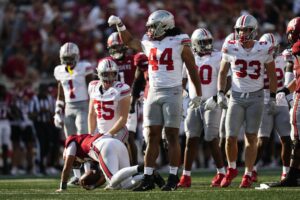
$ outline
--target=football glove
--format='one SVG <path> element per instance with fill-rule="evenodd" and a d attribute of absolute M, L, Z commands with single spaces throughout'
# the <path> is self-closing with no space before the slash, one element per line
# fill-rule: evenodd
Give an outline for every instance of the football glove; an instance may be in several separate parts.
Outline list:
<path fill-rule="evenodd" d="M 228 108 L 227 101 L 227 100 L 223 92 L 218 92 L 217 95 L 217 103 L 222 109 L 226 109 Z"/>
<path fill-rule="evenodd" d="M 217 104 L 217 96 L 213 96 L 211 97 L 206 100 L 204 104 L 205 106 L 204 105 L 204 110 L 214 110 L 216 108 Z"/>
<path fill-rule="evenodd" d="M 194 109 L 199 107 L 201 105 L 202 101 L 201 97 L 199 96 L 197 96 L 192 99 L 191 100 L 189 103 L 189 108 L 190 108 Z"/>
<path fill-rule="evenodd" d="M 62 128 L 63 124 L 63 120 L 61 114 L 57 113 L 54 115 L 54 123 L 55 127 L 60 128 Z"/>
<path fill-rule="evenodd" d="M 120 18 L 114 15 L 111 15 L 108 20 L 108 22 L 109 26 L 116 25 L 118 31 L 122 31 L 126 30 L 126 28 L 124 24 L 122 22 Z"/>

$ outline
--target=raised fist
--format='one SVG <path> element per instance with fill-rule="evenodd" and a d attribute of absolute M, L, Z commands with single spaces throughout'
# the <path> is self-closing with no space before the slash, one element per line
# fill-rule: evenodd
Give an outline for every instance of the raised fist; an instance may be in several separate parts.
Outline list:
<path fill-rule="evenodd" d="M 119 23 L 122 23 L 121 19 L 119 17 L 112 15 L 111 15 L 108 20 L 108 22 L 109 26 L 121 24 Z"/>

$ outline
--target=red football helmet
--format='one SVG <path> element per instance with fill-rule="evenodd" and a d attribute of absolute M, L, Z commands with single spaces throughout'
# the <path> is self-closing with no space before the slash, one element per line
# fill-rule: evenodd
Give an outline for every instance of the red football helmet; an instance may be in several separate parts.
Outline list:
<path fill-rule="evenodd" d="M 289 43 L 293 44 L 299 40 L 300 38 L 300 17 L 296 17 L 294 18 L 288 23 L 286 32 L 288 41 Z"/>
<path fill-rule="evenodd" d="M 120 37 L 118 32 L 114 32 L 108 37 L 107 42 L 107 47 L 109 51 L 110 56 L 117 60 L 122 59 L 125 55 L 127 49 Z"/>

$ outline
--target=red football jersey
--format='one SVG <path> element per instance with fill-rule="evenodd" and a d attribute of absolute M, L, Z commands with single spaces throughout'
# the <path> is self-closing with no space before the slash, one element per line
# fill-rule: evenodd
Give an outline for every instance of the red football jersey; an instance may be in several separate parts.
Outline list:
<path fill-rule="evenodd" d="M 70 143 L 74 141 L 76 143 L 77 149 L 76 156 L 82 159 L 89 156 L 86 155 L 89 153 L 92 143 L 97 139 L 102 136 L 101 134 L 97 134 L 93 136 L 89 134 L 83 134 L 81 135 L 72 135 L 67 138 L 65 142 L 65 147 L 67 147 Z"/>
<path fill-rule="evenodd" d="M 119 69 L 119 81 L 120 81 L 127 84 L 131 87 L 134 79 L 135 73 L 136 68 L 134 64 L 134 55 L 126 55 L 124 59 L 120 60 L 113 59 L 111 56 L 110 59 L 114 60 L 117 65 L 118 65 Z"/>

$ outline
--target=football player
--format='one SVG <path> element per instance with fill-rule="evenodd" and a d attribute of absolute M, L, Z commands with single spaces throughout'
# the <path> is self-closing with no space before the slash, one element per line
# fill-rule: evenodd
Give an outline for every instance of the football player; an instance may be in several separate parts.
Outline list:
<path fill-rule="evenodd" d="M 276 107 L 274 112 L 269 113 L 268 103 L 270 98 L 269 81 L 267 75 L 265 75 L 264 82 L 264 108 L 262 121 L 258 133 L 258 140 L 257 147 L 258 145 L 257 156 L 255 164 L 260 160 L 264 150 L 267 147 L 271 133 L 274 128 L 278 134 L 282 145 L 281 152 L 281 157 L 283 166 L 282 171 L 281 180 L 285 177 L 289 169 L 291 149 L 291 142 L 290 135 L 291 127 L 289 121 L 289 105 L 284 94 L 280 93 L 276 95 Z M 277 78 L 277 87 L 280 91 L 284 86 L 285 81 L 284 79 L 285 69 L 286 63 L 282 54 L 278 54 L 279 48 L 279 44 L 275 36 L 271 33 L 266 33 L 260 38 L 259 42 L 265 42 L 272 43 L 275 49 L 274 50 L 275 67 Z M 257 165 L 255 165 L 252 174 L 252 181 L 257 183 Z"/>
<path fill-rule="evenodd" d="M 299 122 L 300 118 L 299 106 L 300 96 L 300 82 L 299 78 L 300 72 L 299 68 L 300 58 L 300 17 L 296 17 L 291 20 L 288 24 L 286 32 L 289 43 L 292 45 L 292 53 L 295 57 L 294 65 L 295 75 L 295 79 L 287 86 L 282 89 L 277 93 L 282 93 L 288 95 L 293 92 L 295 92 L 294 97 L 295 95 L 294 104 L 291 111 L 291 116 L 290 121 L 292 130 L 291 133 L 291 137 L 293 142 L 291 156 L 290 165 L 290 169 L 285 178 L 279 182 L 272 184 L 271 183 L 271 187 L 292 187 L 299 186 L 300 180 L 300 143 L 299 130 L 300 126 Z"/>
<path fill-rule="evenodd" d="M 131 87 L 134 79 L 134 75 L 135 73 L 136 67 L 134 63 L 134 55 L 128 55 L 127 52 L 127 48 L 123 43 L 118 33 L 119 32 L 114 32 L 108 37 L 107 42 L 107 47 L 109 51 L 109 53 L 111 57 L 117 65 L 118 67 L 119 72 L 119 76 L 118 80 L 129 85 Z M 136 109 L 137 104 L 132 102 L 131 108 L 128 117 L 126 125 L 127 129 L 128 127 L 129 135 L 128 140 L 130 156 L 131 160 L 131 165 L 136 165 L 137 163 L 137 147 L 135 143 L 135 134 L 137 127 L 137 123 L 138 119 Z"/>
<path fill-rule="evenodd" d="M 273 56 L 273 45 L 267 42 L 260 42 L 255 40 L 257 32 L 257 20 L 251 15 L 243 15 L 238 18 L 234 27 L 236 34 L 237 40 L 231 40 L 225 43 L 222 48 L 222 59 L 219 72 L 217 102 L 223 108 L 227 108 L 225 127 L 226 129 L 226 153 L 228 164 L 227 172 L 221 183 L 221 187 L 228 187 L 234 178 L 238 175 L 238 171 L 236 167 L 237 153 L 237 137 L 240 131 L 241 126 L 245 121 L 245 172 L 240 187 L 245 188 L 251 187 L 252 182 L 251 179 L 253 167 L 256 158 L 257 150 L 257 134 L 261 121 L 264 102 L 263 94 L 264 78 L 265 69 L 269 78 L 270 99 L 268 103 L 270 113 L 274 110 L 276 102 L 275 101 L 277 85 L 277 81 Z M 231 94 L 228 106 L 225 95 L 225 91 L 227 76 L 229 69 L 232 72 L 231 77 Z"/>
<path fill-rule="evenodd" d="M 79 47 L 74 43 L 68 42 L 61 46 L 59 54 L 60 54 L 60 58 L 61 64 L 55 67 L 54 72 L 54 76 L 58 83 L 58 88 L 55 112 L 54 119 L 55 127 L 62 128 L 64 124 L 64 132 L 66 137 L 70 135 L 80 134 L 84 134 L 88 133 L 88 125 L 87 123 L 89 98 L 88 95 L 88 85 L 91 80 L 93 80 L 93 69 L 90 63 L 85 61 L 79 61 L 80 57 Z M 74 172 L 75 177 L 71 180 L 70 184 L 77 183 L 80 177 L 80 170 L 75 169 Z"/>
<path fill-rule="evenodd" d="M 206 102 L 196 109 L 188 109 L 188 113 L 185 121 L 186 145 L 184 156 L 184 169 L 179 183 L 178 184 L 179 187 L 191 187 L 191 172 L 192 164 L 197 153 L 197 149 L 202 131 L 204 127 L 204 139 L 207 141 L 210 148 L 217 167 L 217 174 L 213 179 L 211 185 L 213 187 L 218 187 L 225 176 L 225 170 L 221 152 L 219 145 L 219 129 L 222 110 L 217 104 L 217 80 L 221 58 L 221 52 L 213 51 L 213 38 L 211 33 L 206 28 L 199 28 L 194 31 L 191 37 L 195 60 L 198 67 L 198 73 L 200 78 L 202 95 L 202 100 Z M 197 95 L 190 84 L 189 86 L 189 95 L 191 99 Z M 188 83 L 191 84 L 190 79 L 188 75 L 189 80 Z"/>
<path fill-rule="evenodd" d="M 117 81 L 118 75 L 118 67 L 114 61 L 108 58 L 106 58 L 99 61 L 97 68 L 97 72 L 99 80 L 92 81 L 89 85 L 88 92 L 89 90 L 90 101 L 88 117 L 88 128 L 90 134 L 94 134 L 96 129 L 100 133 L 110 137 L 114 137 L 118 139 L 123 142 L 126 142 L 128 138 L 128 131 L 126 125 L 130 104 L 130 87 L 125 83 Z"/>
<path fill-rule="evenodd" d="M 176 190 L 179 179 L 177 175 L 178 168 L 180 161 L 180 149 L 178 136 L 181 118 L 182 96 L 182 65 L 184 61 L 191 77 L 193 85 L 196 89 L 197 96 L 192 100 L 193 107 L 199 107 L 201 100 L 201 91 L 199 79 L 195 68 L 195 63 L 192 52 L 190 48 L 190 40 L 187 34 L 183 34 L 175 27 L 174 15 L 165 10 L 157 10 L 149 16 L 146 24 L 147 32 L 141 41 L 133 38 L 119 17 L 115 16 L 110 16 L 108 22 L 110 26 L 116 25 L 118 31 L 124 44 L 138 52 L 142 51 L 147 55 L 149 62 L 148 72 L 149 74 L 149 87 L 148 96 L 144 106 L 144 126 L 149 127 L 149 140 L 146 151 L 145 158 L 145 163 L 144 178 L 141 184 L 134 191 L 144 191 L 154 189 L 153 173 L 155 165 L 155 161 L 159 152 L 159 145 L 161 138 L 162 128 L 165 127 L 166 136 L 168 141 L 168 151 L 170 163 L 170 168 L 168 180 L 166 184 L 162 189 L 164 191 Z"/>
<path fill-rule="evenodd" d="M 67 182 L 70 170 L 74 163 L 83 162 L 86 160 L 92 159 L 99 163 L 100 168 L 104 176 L 100 176 L 99 180 L 95 183 L 91 185 L 82 185 L 86 189 L 93 189 L 104 184 L 106 182 L 107 184 L 106 189 L 131 189 L 141 182 L 142 178 L 143 166 L 138 166 L 138 165 L 130 167 L 129 158 L 126 147 L 120 140 L 101 134 L 96 134 L 93 136 L 90 134 L 84 134 L 80 135 L 73 135 L 68 137 L 65 143 L 64 158 L 64 165 L 61 176 L 60 188 L 55 191 L 60 192 L 67 190 Z M 162 177 L 155 171 L 155 183 L 161 187 L 164 183 Z"/>

